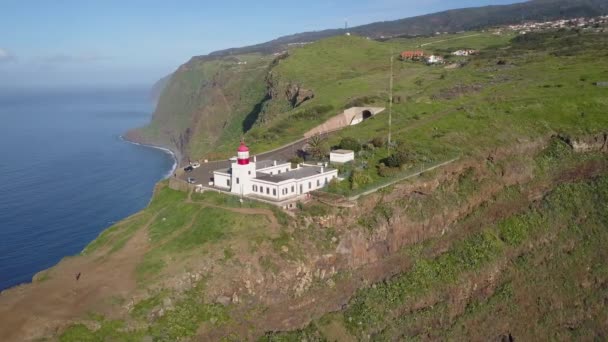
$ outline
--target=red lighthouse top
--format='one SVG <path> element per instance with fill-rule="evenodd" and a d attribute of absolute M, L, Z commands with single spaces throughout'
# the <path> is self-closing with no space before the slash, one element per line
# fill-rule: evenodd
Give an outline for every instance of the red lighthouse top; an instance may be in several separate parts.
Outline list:
<path fill-rule="evenodd" d="M 237 151 L 238 152 L 249 152 L 249 150 L 247 146 L 246 146 L 244 142 L 241 142 L 241 143 Z"/>
<path fill-rule="evenodd" d="M 237 163 L 240 165 L 248 165 L 249 163 L 249 150 L 247 146 L 246 146 L 244 142 L 242 142 L 237 150 Z"/>

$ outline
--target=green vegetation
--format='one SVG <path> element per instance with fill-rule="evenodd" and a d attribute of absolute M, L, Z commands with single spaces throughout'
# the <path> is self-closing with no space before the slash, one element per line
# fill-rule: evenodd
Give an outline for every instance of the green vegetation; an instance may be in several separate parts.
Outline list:
<path fill-rule="evenodd" d="M 182 259 L 194 253 L 205 253 L 210 245 L 227 239 L 232 236 L 243 238 L 267 235 L 268 219 L 262 215 L 250 215 L 240 214 L 220 208 L 208 207 L 201 207 L 201 204 L 178 202 L 167 207 L 149 228 L 149 233 L 153 247 L 144 257 L 137 270 L 138 279 L 141 284 L 163 271 L 169 260 Z M 201 197 L 218 199 L 218 197 L 205 195 Z"/>
<path fill-rule="evenodd" d="M 104 248 L 108 249 L 109 253 L 112 253 L 122 248 L 125 244 L 141 226 L 145 224 L 152 216 L 148 213 L 140 213 L 117 224 L 105 230 L 93 241 L 88 245 L 85 248 L 82 252 L 83 255 L 88 255 Z"/>
<path fill-rule="evenodd" d="M 345 310 L 314 322 L 304 330 L 282 334 L 270 334 L 261 340 L 290 341 L 305 338 L 321 341 L 327 337 L 317 327 L 330 323 L 344 326 L 355 340 L 371 336 L 372 340 L 414 339 L 427 338 L 442 340 L 490 339 L 501 333 L 512 333 L 515 338 L 528 339 L 537 336 L 550 336 L 558 340 L 584 337 L 594 339 L 607 331 L 604 322 L 607 316 L 600 298 L 608 294 L 602 287 L 608 280 L 608 271 L 603 262 L 607 255 L 603 247 L 608 241 L 608 213 L 605 204 L 608 199 L 608 177 L 603 176 L 595 181 L 560 185 L 536 206 L 518 214 L 508 217 L 478 233 L 451 242 L 447 251 L 434 256 L 429 252 L 445 243 L 446 239 L 437 239 L 421 246 L 410 248 L 409 252 L 415 262 L 410 270 L 387 281 L 359 291 Z M 484 279 L 505 261 L 509 262 L 499 278 L 488 276 L 493 282 L 479 294 L 465 295 L 465 308 L 459 311 L 452 289 L 467 288 L 468 279 Z M 501 322 L 509 322 L 509 331 L 496 331 Z M 553 309 L 557 300 L 567 313 Z M 503 198 L 511 197 L 512 189 L 506 189 Z"/>
<path fill-rule="evenodd" d="M 147 329 L 135 328 L 129 328 L 124 321 L 116 320 L 105 320 L 102 316 L 94 318 L 99 327 L 92 329 L 83 324 L 74 324 L 64 331 L 59 338 L 60 342 L 105 341 L 140 341 L 147 336 L 156 341 L 174 341 L 194 336 L 199 326 L 206 321 L 212 324 L 221 324 L 228 320 L 226 309 L 219 305 L 214 305 L 203 303 L 201 293 L 204 289 L 201 283 L 185 293 L 173 308 L 167 309 L 162 316 L 153 320 Z M 141 302 L 133 309 L 133 316 L 143 320 L 151 309 L 161 303 L 164 292 Z"/>

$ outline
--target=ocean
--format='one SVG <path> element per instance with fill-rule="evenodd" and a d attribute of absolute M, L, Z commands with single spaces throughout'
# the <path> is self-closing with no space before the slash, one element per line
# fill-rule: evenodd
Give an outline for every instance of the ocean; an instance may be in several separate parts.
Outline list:
<path fill-rule="evenodd" d="M 0 91 L 0 290 L 31 280 L 34 274 L 52 266 L 65 257 L 77 254 L 102 231 L 118 221 L 144 208 L 150 200 L 155 183 L 171 174 L 175 160 L 169 152 L 154 148 L 132 144 L 122 140 L 121 135 L 129 129 L 144 125 L 149 121 L 153 108 L 148 89 L 81 90 L 56 90 Z"/>

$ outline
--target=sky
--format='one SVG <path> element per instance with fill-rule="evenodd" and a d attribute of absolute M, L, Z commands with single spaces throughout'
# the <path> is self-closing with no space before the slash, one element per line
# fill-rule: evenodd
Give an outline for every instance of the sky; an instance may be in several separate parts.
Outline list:
<path fill-rule="evenodd" d="M 0 87 L 9 87 L 110 86 L 147 86 L 171 72 L 194 55 L 201 55 L 221 49 L 261 43 L 284 35 L 301 32 L 343 27 L 345 19 L 353 26 L 379 21 L 391 20 L 456 8 L 513 3 L 521 0 L 333 0 L 284 1 L 264 0 L 255 2 L 228 0 L 214 1 L 192 0 L 0 0 Z"/>

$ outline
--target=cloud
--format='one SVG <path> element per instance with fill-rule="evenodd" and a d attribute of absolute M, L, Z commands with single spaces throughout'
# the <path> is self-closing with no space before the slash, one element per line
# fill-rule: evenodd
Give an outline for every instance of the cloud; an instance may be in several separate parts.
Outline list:
<path fill-rule="evenodd" d="M 6 49 L 0 48 L 0 63 L 16 61 L 16 58 L 11 52 Z"/>
<path fill-rule="evenodd" d="M 40 58 L 40 62 L 47 64 L 79 64 L 92 63 L 106 60 L 110 59 L 110 57 L 95 53 L 86 53 L 82 54 L 78 54 L 74 55 L 66 54 L 57 54 Z"/>

